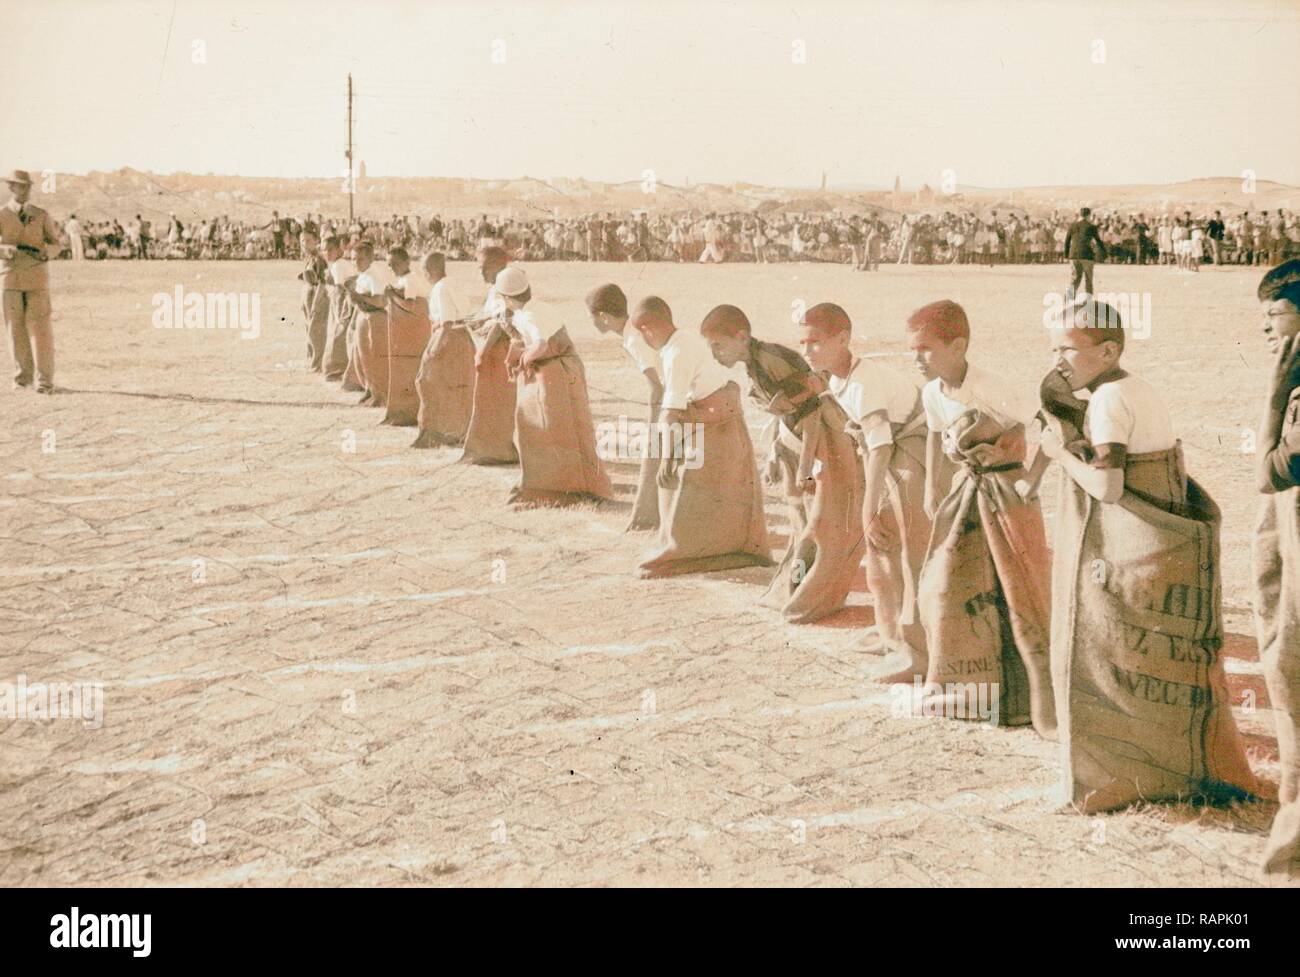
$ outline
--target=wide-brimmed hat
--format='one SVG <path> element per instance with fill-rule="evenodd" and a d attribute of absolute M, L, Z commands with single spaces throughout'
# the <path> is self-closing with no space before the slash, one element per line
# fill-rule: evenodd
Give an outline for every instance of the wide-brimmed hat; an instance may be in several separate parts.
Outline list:
<path fill-rule="evenodd" d="M 4 178 L 4 182 L 11 184 L 17 183 L 31 186 L 32 180 L 28 171 L 15 169 L 8 172 Z"/>

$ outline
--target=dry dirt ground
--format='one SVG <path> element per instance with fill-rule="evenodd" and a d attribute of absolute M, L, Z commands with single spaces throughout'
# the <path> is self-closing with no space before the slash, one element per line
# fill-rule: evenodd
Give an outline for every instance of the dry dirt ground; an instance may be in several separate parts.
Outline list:
<path fill-rule="evenodd" d="M 767 570 L 644 583 L 630 572 L 648 538 L 624 535 L 633 466 L 613 466 L 621 501 L 607 508 L 516 514 L 503 504 L 516 470 L 455 466 L 456 452 L 409 450 L 412 430 L 377 426 L 378 415 L 300 367 L 304 349 L 292 263 L 60 263 L 52 269 L 61 391 L 51 398 L 3 390 L 0 436 L 0 680 L 102 682 L 103 728 L 72 721 L 0 720 L 0 884 L 353 885 L 357 884 L 1054 885 L 1252 885 L 1272 806 L 1146 808 L 1095 819 L 1058 811 L 1056 749 L 1028 732 L 890 715 L 890 692 L 864 679 L 874 660 L 851 648 L 871 616 L 863 594 L 826 626 L 792 627 L 756 604 Z M 613 340 L 595 335 L 581 309 L 581 295 L 600 280 L 619 280 L 633 297 L 658 292 L 690 328 L 717 302 L 742 305 L 763 337 L 792 342 L 791 303 L 837 300 L 854 316 L 860 350 L 899 356 L 906 312 L 941 296 L 962 301 L 974 322 L 973 357 L 1031 385 L 1044 368 L 1043 292 L 1062 283 L 1064 268 L 889 268 L 872 275 L 821 265 L 707 267 L 555 264 L 529 267 L 539 306 L 566 319 L 587 365 L 596 420 L 642 416 L 642 385 Z M 1251 271 L 1102 268 L 1098 287 L 1152 293 L 1152 339 L 1132 342 L 1128 367 L 1159 382 L 1186 445 L 1190 469 L 1224 506 L 1225 593 L 1233 631 L 1248 632 L 1248 544 L 1255 504 L 1241 432 L 1253 426 L 1265 368 Z M 185 290 L 260 293 L 261 334 L 152 329 L 153 293 Z M 1231 668 L 1239 691 L 1258 685 L 1250 642 L 1238 640 Z M 472 267 L 456 264 L 451 274 L 466 293 L 482 295 Z M 1271 717 L 1243 710 L 1241 723 L 1266 734 Z M 1271 774 L 1266 745 L 1254 740 L 1255 759 Z M 773 498 L 769 522 L 778 534 L 784 521 Z"/>

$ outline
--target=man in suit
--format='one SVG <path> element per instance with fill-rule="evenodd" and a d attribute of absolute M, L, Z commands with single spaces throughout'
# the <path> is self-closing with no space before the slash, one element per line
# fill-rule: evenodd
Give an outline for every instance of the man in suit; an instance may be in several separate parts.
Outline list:
<path fill-rule="evenodd" d="M 53 393 L 54 350 L 47 266 L 47 246 L 60 242 L 57 226 L 46 211 L 29 203 L 32 181 L 27 171 L 13 170 L 4 177 L 12 199 L 0 209 L 0 279 L 3 283 L 3 312 L 15 369 L 13 380 L 16 388 L 31 387 L 35 373 L 37 393 Z"/>
<path fill-rule="evenodd" d="M 1218 265 L 1222 263 L 1222 250 L 1225 233 L 1225 225 L 1220 211 L 1216 210 L 1213 218 L 1207 225 L 1207 235 L 1210 241 L 1211 256 L 1214 264 Z"/>
<path fill-rule="evenodd" d="M 1074 222 L 1067 231 L 1065 243 L 1065 254 L 1072 266 L 1072 280 L 1066 296 L 1073 299 L 1081 278 L 1084 282 L 1086 294 L 1093 295 L 1093 263 L 1105 256 L 1105 247 L 1095 226 L 1090 220 L 1091 210 L 1087 207 L 1080 209 L 1080 219 Z"/>

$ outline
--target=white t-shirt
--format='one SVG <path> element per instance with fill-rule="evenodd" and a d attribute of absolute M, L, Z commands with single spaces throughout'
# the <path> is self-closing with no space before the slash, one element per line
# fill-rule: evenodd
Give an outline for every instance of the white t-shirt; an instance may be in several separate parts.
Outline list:
<path fill-rule="evenodd" d="M 514 328 L 521 336 L 527 346 L 532 346 L 548 340 L 564 326 L 549 316 L 539 320 L 529 308 L 525 308 L 514 311 L 511 317 L 511 323 Z"/>
<path fill-rule="evenodd" d="M 893 438 L 891 424 L 905 422 L 911 414 L 916 404 L 918 385 L 909 377 L 872 360 L 862 359 L 853 365 L 848 376 L 844 379 L 831 375 L 829 382 L 829 389 L 852 420 L 862 427 L 868 449 L 892 443 Z"/>
<path fill-rule="evenodd" d="M 1143 379 L 1130 375 L 1118 380 L 1103 383 L 1087 397 L 1089 405 L 1085 417 L 1084 432 L 1095 447 L 1104 444 L 1124 444 L 1129 455 L 1168 450 L 1174 448 L 1176 442 L 1167 408 L 1155 389 Z M 1078 395 L 1087 396 L 1087 390 Z"/>
<path fill-rule="evenodd" d="M 329 265 L 330 274 L 334 284 L 339 286 L 343 285 L 346 280 L 356 275 L 356 268 L 354 263 L 348 259 L 341 257 Z"/>
<path fill-rule="evenodd" d="M 427 299 L 432 287 L 422 269 L 412 266 L 407 275 L 398 278 L 394 284 L 403 294 L 407 300 L 419 299 Z"/>
<path fill-rule="evenodd" d="M 444 277 L 434 284 L 428 296 L 429 318 L 431 322 L 438 323 L 460 319 L 465 317 L 463 301 L 448 279 Z"/>
<path fill-rule="evenodd" d="M 505 310 L 504 300 L 497 292 L 494 284 L 490 286 L 482 307 L 482 313 L 489 317 L 501 315 Z"/>
<path fill-rule="evenodd" d="M 505 312 L 504 300 L 497 292 L 495 285 L 491 285 L 482 306 L 481 314 L 489 318 L 503 316 Z M 483 345 L 486 340 L 488 331 L 485 327 L 482 332 L 471 330 L 471 336 L 477 348 L 482 349 Z"/>
<path fill-rule="evenodd" d="M 659 351 L 663 372 L 664 394 L 662 404 L 663 409 L 683 410 L 692 402 L 701 400 L 716 392 L 732 380 L 730 372 L 715 360 L 707 341 L 700 335 L 677 328 Z"/>
<path fill-rule="evenodd" d="M 922 400 L 929 430 L 940 434 L 955 420 L 969 409 L 975 408 L 1007 427 L 1018 424 L 1028 425 L 1039 409 L 1036 399 L 1009 388 L 1007 382 L 972 363 L 968 363 L 967 373 L 960 388 L 944 393 L 939 377 L 930 381 L 922 388 Z"/>
<path fill-rule="evenodd" d="M 629 323 L 624 326 L 622 345 L 626 353 L 641 374 L 652 369 L 658 374 L 661 380 L 663 371 L 660 353 L 648 345 L 638 330 Z"/>
<path fill-rule="evenodd" d="M 395 280 L 390 268 L 386 264 L 378 262 L 371 262 L 366 271 L 358 273 L 355 289 L 358 294 L 377 296 L 382 296 L 386 287 L 393 284 Z"/>

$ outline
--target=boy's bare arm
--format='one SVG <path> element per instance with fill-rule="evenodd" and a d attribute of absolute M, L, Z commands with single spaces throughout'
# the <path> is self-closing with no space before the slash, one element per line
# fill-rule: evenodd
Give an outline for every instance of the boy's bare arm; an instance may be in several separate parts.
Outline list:
<path fill-rule="evenodd" d="M 1098 458 L 1091 463 L 1080 458 L 1066 448 L 1057 429 L 1050 426 L 1043 431 L 1040 446 L 1043 453 L 1060 464 L 1065 473 L 1093 498 L 1105 503 L 1117 503 L 1122 496 L 1124 488 L 1124 465 L 1125 451 L 1123 445 L 1110 445 L 1096 446 Z"/>
<path fill-rule="evenodd" d="M 1258 431 L 1256 450 L 1256 481 L 1258 492 L 1269 494 L 1284 491 L 1300 483 L 1300 458 L 1297 446 L 1284 443 L 1283 436 L 1286 414 L 1293 390 L 1300 382 L 1300 337 L 1289 337 L 1282 342 L 1271 376 L 1270 391 Z"/>
<path fill-rule="evenodd" d="M 644 371 L 644 375 L 649 386 L 649 400 L 652 411 L 657 413 L 661 406 L 664 392 L 664 386 L 656 371 L 652 368 Z"/>
<path fill-rule="evenodd" d="M 670 409 L 662 409 L 659 416 L 659 436 L 667 441 L 662 446 L 662 456 L 657 477 L 657 484 L 662 487 L 670 487 L 676 484 L 677 475 L 683 453 L 683 446 L 681 442 L 681 435 L 687 414 L 684 410 Z"/>
<path fill-rule="evenodd" d="M 866 534 L 872 545 L 878 549 L 891 551 L 897 547 L 898 542 L 897 535 L 888 528 L 891 524 L 889 520 L 880 518 L 882 506 L 886 504 L 888 465 L 894 445 L 890 443 L 870 449 L 866 466 L 864 506 Z"/>

